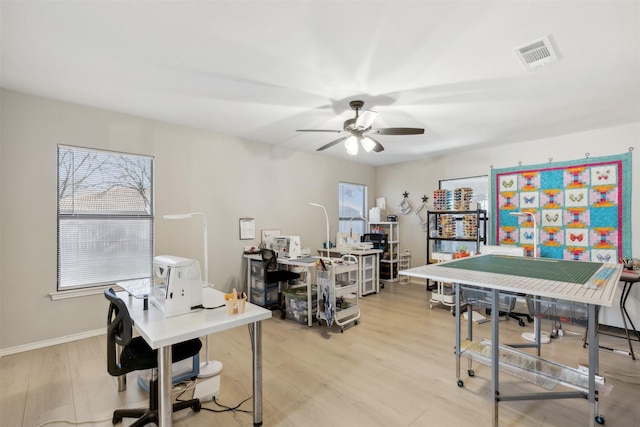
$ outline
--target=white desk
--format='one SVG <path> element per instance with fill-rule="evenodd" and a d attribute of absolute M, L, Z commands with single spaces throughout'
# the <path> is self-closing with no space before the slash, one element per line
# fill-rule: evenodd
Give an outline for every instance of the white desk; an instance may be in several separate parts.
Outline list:
<path fill-rule="evenodd" d="M 119 292 L 118 295 L 126 304 L 137 331 L 152 348 L 158 350 L 159 420 L 160 427 L 172 426 L 172 403 L 171 399 L 172 381 L 172 357 L 171 353 L 173 344 L 246 325 L 252 328 L 253 369 L 254 425 L 258 426 L 262 424 L 262 364 L 261 321 L 271 317 L 271 312 L 261 307 L 247 303 L 243 314 L 231 315 L 227 314 L 226 307 L 196 310 L 187 314 L 165 318 L 163 314 L 151 304 L 144 311 L 144 299 L 136 298 L 125 292 Z"/>
<path fill-rule="evenodd" d="M 595 420 L 605 422 L 598 412 L 598 397 L 596 389 L 595 377 L 598 372 L 598 341 L 597 332 L 598 307 L 613 305 L 614 292 L 622 271 L 622 265 L 614 264 L 602 264 L 597 272 L 588 274 L 590 284 L 595 278 L 601 279 L 601 285 L 594 290 L 581 284 L 559 279 L 544 279 L 545 275 L 530 274 L 533 271 L 558 272 L 558 277 L 570 267 L 577 269 L 585 267 L 588 263 L 576 262 L 570 266 L 563 264 L 574 262 L 542 258 L 500 257 L 489 255 L 474 257 L 423 266 L 401 271 L 400 274 L 427 279 L 454 283 L 456 291 L 456 366 L 458 378 L 458 385 L 462 387 L 459 359 L 461 355 L 460 334 L 460 286 L 488 290 L 491 294 L 491 362 L 493 410 L 493 426 L 498 426 L 498 405 L 499 401 L 562 398 L 585 398 L 593 404 L 589 426 L 594 426 Z M 499 334 L 498 321 L 500 292 L 528 294 L 535 298 L 567 301 L 586 304 L 588 315 L 588 330 L 590 346 L 588 350 L 589 358 L 588 386 L 585 391 L 569 392 L 551 392 L 508 396 L 499 392 Z M 479 264 L 485 262 L 494 262 L 494 268 L 484 270 Z M 461 268 L 466 261 L 468 267 L 472 262 L 475 268 Z M 468 322 L 470 336 L 472 322 Z"/>
<path fill-rule="evenodd" d="M 380 269 L 380 255 L 383 251 L 379 249 L 361 249 L 346 247 L 342 248 L 338 247 L 334 247 L 329 250 L 329 254 L 334 254 L 338 256 L 347 255 L 353 255 L 357 257 L 359 267 L 358 268 L 358 275 L 357 279 L 358 283 L 358 296 L 361 297 L 373 293 L 379 293 L 380 291 L 379 273 Z M 372 277 L 371 277 L 373 286 L 369 288 L 366 283 L 370 280 L 367 277 L 367 270 L 371 270 Z M 365 258 L 373 256 L 374 260 L 372 268 L 366 264 Z M 327 253 L 327 249 L 317 249 L 319 254 Z"/>

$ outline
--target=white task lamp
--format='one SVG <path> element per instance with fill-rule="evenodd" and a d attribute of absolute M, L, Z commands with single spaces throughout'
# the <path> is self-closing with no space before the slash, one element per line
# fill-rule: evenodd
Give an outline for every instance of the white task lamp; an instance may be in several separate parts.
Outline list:
<path fill-rule="evenodd" d="M 191 218 L 194 216 L 202 216 L 203 220 L 204 250 L 204 282 L 205 286 L 210 286 L 208 279 L 208 239 L 207 220 L 205 215 L 200 212 L 192 212 L 194 213 L 164 215 L 164 219 L 186 219 Z M 202 378 L 217 375 L 223 368 L 222 362 L 216 360 L 210 361 L 209 358 L 208 334 L 205 338 L 206 360 L 200 364 L 200 368 L 198 377 Z"/>
<path fill-rule="evenodd" d="M 538 257 L 537 246 L 538 237 L 537 230 L 537 222 L 534 214 L 530 212 L 522 211 L 518 212 L 511 212 L 510 215 L 515 216 L 522 217 L 531 216 L 532 221 L 534 226 L 533 227 L 534 238 L 533 239 L 534 242 L 533 257 L 536 258 Z"/>
<path fill-rule="evenodd" d="M 315 203 L 308 202 L 309 205 L 319 207 L 323 209 L 326 221 L 326 241 L 325 246 L 326 244 L 327 257 L 330 257 L 330 232 L 329 221 L 328 217 L 327 212 L 324 206 L 319 204 Z"/>

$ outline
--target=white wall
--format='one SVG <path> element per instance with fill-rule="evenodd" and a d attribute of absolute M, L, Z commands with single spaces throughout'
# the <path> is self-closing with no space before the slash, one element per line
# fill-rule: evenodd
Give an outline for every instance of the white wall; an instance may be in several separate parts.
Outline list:
<path fill-rule="evenodd" d="M 48 295 L 56 290 L 56 145 L 61 144 L 153 155 L 156 160 L 156 254 L 173 254 L 202 260 L 202 228 L 199 219 L 175 221 L 161 219 L 163 214 L 202 211 L 209 220 L 209 280 L 222 290 L 243 286 L 242 247 L 259 241 L 239 241 L 238 219 L 247 216 L 256 218 L 256 229 L 279 228 L 283 233 L 301 236 L 303 246 L 316 247 L 325 239 L 324 217 L 321 210 L 307 205 L 308 201 L 324 204 L 330 216 L 332 236 L 337 229 L 337 181 L 357 182 L 368 186 L 371 202 L 376 197 L 387 197 L 388 214 L 399 214 L 401 249 L 411 249 L 413 266 L 425 263 L 425 237 L 413 212 L 406 216 L 400 215 L 398 205 L 407 190 L 414 209 L 420 205 L 422 195 L 430 196 L 438 186 L 438 180 L 488 174 L 492 165 L 497 168 L 526 164 L 533 164 L 582 158 L 587 151 L 593 157 L 623 153 L 633 146 L 633 183 L 639 182 L 640 123 L 500 147 L 473 150 L 460 155 L 453 155 L 375 169 L 326 156 L 253 143 L 207 132 L 53 100 L 2 90 L 0 100 L 0 353 L 49 341 L 61 340 L 104 328 L 107 304 L 101 295 L 54 301 Z M 633 224 L 640 223 L 640 185 L 633 188 Z M 633 240 L 633 254 L 640 254 L 640 237 L 637 225 Z"/>
<path fill-rule="evenodd" d="M 518 166 L 521 161 L 522 165 L 547 163 L 551 157 L 554 162 L 559 162 L 584 158 L 587 152 L 593 158 L 625 153 L 632 147 L 633 186 L 632 191 L 632 252 L 636 257 L 640 257 L 640 152 L 640 123 L 626 125 L 514 144 L 508 146 L 481 148 L 463 153 L 391 166 L 377 168 L 376 175 L 377 197 L 385 196 L 390 213 L 398 214 L 400 225 L 400 249 L 411 249 L 413 266 L 423 265 L 426 261 L 426 235 L 422 230 L 414 212 L 421 205 L 421 196 L 426 195 L 432 204 L 433 190 L 438 189 L 439 180 L 491 174 L 491 167 L 502 168 Z M 617 306 L 612 310 L 603 310 L 601 318 L 603 323 L 620 326 L 621 322 Z M 640 317 L 640 287 L 636 287 L 626 306 Z M 399 206 L 404 190 L 408 192 L 414 211 L 406 216 L 400 214 Z"/>
<path fill-rule="evenodd" d="M 325 219 L 322 210 L 306 205 L 309 200 L 325 205 L 330 217 L 332 236 L 337 229 L 337 194 L 339 180 L 366 184 L 375 195 L 374 168 L 321 155 L 243 141 L 207 132 L 53 100 L 2 90 L 1 95 L 0 249 L 0 351 L 79 335 L 105 327 L 107 302 L 102 295 L 52 301 L 49 294 L 56 290 L 56 144 L 74 145 L 155 156 L 156 204 L 156 253 L 176 255 L 203 260 L 202 221 L 197 217 L 190 220 L 163 220 L 162 214 L 199 211 L 206 214 L 209 225 L 209 278 L 220 290 L 243 287 L 242 247 L 259 243 L 260 230 L 264 228 L 280 228 L 283 234 L 300 235 L 302 244 L 315 249 L 325 240 Z M 239 240 L 239 221 L 241 217 L 254 217 L 258 236 L 255 241 Z"/>

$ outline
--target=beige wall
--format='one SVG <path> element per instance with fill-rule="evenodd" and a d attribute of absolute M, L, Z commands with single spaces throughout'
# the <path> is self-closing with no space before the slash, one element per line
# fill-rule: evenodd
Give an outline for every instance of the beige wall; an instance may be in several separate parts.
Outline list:
<path fill-rule="evenodd" d="M 152 155 L 156 158 L 156 253 L 178 255 L 202 260 L 202 227 L 199 219 L 172 221 L 161 219 L 163 214 L 202 211 L 207 215 L 209 226 L 209 278 L 220 290 L 243 286 L 242 247 L 259 241 L 239 241 L 238 220 L 242 217 L 255 217 L 257 230 L 276 227 L 285 234 L 300 235 L 304 246 L 315 248 L 325 239 L 324 217 L 321 210 L 307 205 L 308 201 L 325 204 L 330 217 L 332 237 L 337 229 L 337 181 L 357 182 L 369 186 L 370 206 L 376 197 L 386 197 L 389 212 L 399 215 L 401 249 L 411 249 L 413 266 L 423 264 L 426 256 L 425 237 L 413 212 L 405 216 L 398 214 L 402 193 L 408 190 L 414 211 L 420 205 L 422 195 L 430 196 L 438 186 L 438 180 L 489 174 L 491 166 L 498 168 L 541 163 L 579 159 L 587 152 L 593 157 L 623 153 L 633 146 L 634 184 L 639 181 L 640 123 L 500 147 L 493 147 L 376 169 L 326 156 L 253 143 L 207 132 L 3 90 L 1 95 L 0 196 L 0 353 L 80 336 L 104 328 L 106 304 L 102 295 L 52 301 L 49 295 L 56 287 L 56 144 L 74 145 Z M 633 188 L 633 223 L 640 223 L 640 185 Z M 636 230 L 633 240 L 633 254 L 640 254 L 640 236 Z"/>
<path fill-rule="evenodd" d="M 306 205 L 309 200 L 325 205 L 330 217 L 332 236 L 337 229 L 337 193 L 339 180 L 365 184 L 375 195 L 374 168 L 321 155 L 243 141 L 207 132 L 3 90 L 1 94 L 1 109 L 0 310 L 0 351 L 76 336 L 104 328 L 106 320 L 106 300 L 100 295 L 52 301 L 49 294 L 56 290 L 56 144 L 73 145 L 151 155 L 155 157 L 156 203 L 156 253 L 176 255 L 203 260 L 202 219 L 173 221 L 162 219 L 163 214 L 201 211 L 208 217 L 209 278 L 221 291 L 243 286 L 242 246 L 259 243 L 259 229 L 280 228 L 283 234 L 300 235 L 303 246 L 315 248 L 325 240 L 326 229 L 323 210 Z M 255 218 L 258 239 L 254 241 L 239 240 L 239 220 L 242 216 Z"/>

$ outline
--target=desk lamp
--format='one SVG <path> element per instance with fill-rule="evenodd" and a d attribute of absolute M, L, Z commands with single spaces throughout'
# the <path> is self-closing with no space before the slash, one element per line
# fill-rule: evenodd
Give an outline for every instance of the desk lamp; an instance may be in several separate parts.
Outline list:
<path fill-rule="evenodd" d="M 207 220 L 205 215 L 200 212 L 192 212 L 194 213 L 164 215 L 164 219 L 186 219 L 191 218 L 194 216 L 202 216 L 203 220 L 204 250 L 204 280 L 205 286 L 210 286 L 208 279 L 208 241 Z M 222 362 L 214 360 L 210 362 L 209 359 L 209 355 L 208 334 L 205 338 L 206 358 L 205 362 L 202 362 L 200 366 L 200 371 L 198 377 L 202 378 L 217 375 L 222 370 L 223 366 Z"/>
<path fill-rule="evenodd" d="M 323 209 L 326 221 L 326 241 L 325 246 L 326 244 L 327 257 L 330 257 L 330 232 L 329 221 L 328 217 L 327 212 L 324 206 L 319 204 L 315 203 L 308 202 L 309 205 L 319 207 Z"/>
<path fill-rule="evenodd" d="M 534 226 L 533 228 L 534 236 L 533 240 L 534 242 L 533 257 L 536 258 L 538 257 L 537 246 L 538 237 L 537 230 L 537 222 L 534 214 L 530 212 L 522 211 L 518 212 L 511 212 L 510 215 L 515 216 L 522 217 L 526 217 L 527 215 L 531 216 L 532 221 Z"/>

